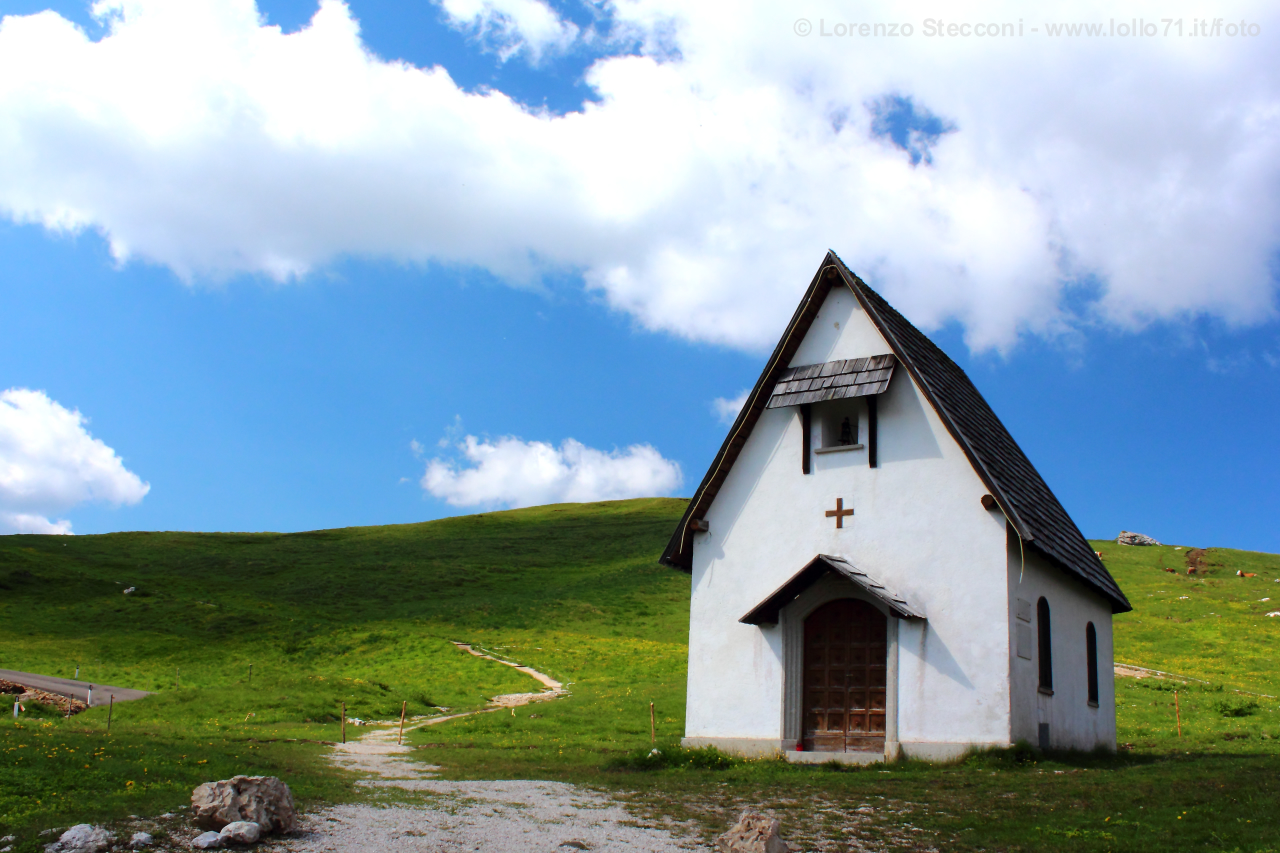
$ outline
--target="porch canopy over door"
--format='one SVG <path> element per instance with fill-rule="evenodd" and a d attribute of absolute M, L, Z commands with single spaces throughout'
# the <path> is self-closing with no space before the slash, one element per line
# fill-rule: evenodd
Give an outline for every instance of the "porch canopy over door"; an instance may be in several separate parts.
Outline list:
<path fill-rule="evenodd" d="M 882 584 L 841 557 L 820 554 L 786 582 L 738 620 L 751 625 L 776 625 L 781 610 L 826 574 L 833 573 L 850 581 L 861 591 L 883 606 L 894 617 L 902 619 L 925 619 L 923 613 L 904 599 L 890 591 Z"/>

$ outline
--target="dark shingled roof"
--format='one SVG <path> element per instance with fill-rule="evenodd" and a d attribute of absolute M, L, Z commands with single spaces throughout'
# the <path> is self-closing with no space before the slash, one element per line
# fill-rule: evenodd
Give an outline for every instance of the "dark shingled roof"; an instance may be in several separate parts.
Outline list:
<path fill-rule="evenodd" d="M 1032 549 L 1108 598 L 1114 612 L 1129 612 L 1131 605 L 1060 503 L 974 385 L 958 365 L 846 267 L 834 252 L 828 253 L 716 457 L 687 508 L 661 559 L 664 564 L 689 570 L 692 556 L 691 521 L 702 519 L 776 388 L 831 287 L 840 284 L 850 289 L 893 350 L 898 362 L 908 371 L 970 461 L 1026 547 Z"/>
<path fill-rule="evenodd" d="M 788 368 L 781 373 L 766 408 L 776 408 L 818 402 L 879 394 L 887 389 L 897 359 L 892 355 L 876 356 Z"/>

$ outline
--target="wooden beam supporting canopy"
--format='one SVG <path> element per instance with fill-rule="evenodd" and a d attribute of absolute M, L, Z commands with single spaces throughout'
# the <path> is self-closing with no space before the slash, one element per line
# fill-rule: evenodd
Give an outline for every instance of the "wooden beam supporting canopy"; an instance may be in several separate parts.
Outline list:
<path fill-rule="evenodd" d="M 878 467 L 878 425 L 877 408 L 878 396 L 872 395 L 867 397 L 867 410 L 868 430 L 867 443 L 869 467 L 874 468 Z"/>
<path fill-rule="evenodd" d="M 811 404 L 801 404 L 800 410 L 802 425 L 802 472 L 805 476 L 811 473 Z"/>

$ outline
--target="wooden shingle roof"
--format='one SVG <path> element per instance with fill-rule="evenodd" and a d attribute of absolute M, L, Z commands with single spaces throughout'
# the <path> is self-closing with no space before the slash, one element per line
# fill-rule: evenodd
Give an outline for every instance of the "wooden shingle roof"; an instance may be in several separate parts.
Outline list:
<path fill-rule="evenodd" d="M 1108 598 L 1115 613 L 1133 609 L 1125 596 L 1038 472 L 962 369 L 846 266 L 832 251 L 828 253 L 688 507 L 660 560 L 666 565 L 690 570 L 693 538 L 690 523 L 703 518 L 783 375 L 832 286 L 848 286 L 892 349 L 898 363 L 908 371 L 961 448 L 1024 544 Z"/>
<path fill-rule="evenodd" d="M 774 408 L 879 394 L 886 390 L 891 379 L 896 360 L 892 354 L 799 366 L 782 371 L 765 408 Z"/>

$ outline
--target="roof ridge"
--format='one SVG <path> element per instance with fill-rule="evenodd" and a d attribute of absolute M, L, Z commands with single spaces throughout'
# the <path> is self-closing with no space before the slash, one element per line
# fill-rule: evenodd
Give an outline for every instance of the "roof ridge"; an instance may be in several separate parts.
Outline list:
<path fill-rule="evenodd" d="M 835 252 L 829 250 L 709 469 L 690 502 L 660 561 L 687 570 L 691 567 L 692 548 L 687 532 L 692 522 L 705 514 L 769 400 L 773 391 L 835 281 L 842 281 L 860 302 L 905 369 L 909 372 L 993 496 L 1020 540 L 1069 573 L 1074 574 L 1111 600 L 1113 612 L 1123 612 L 1133 608 L 1050 488 L 964 370 L 937 345 L 846 266 Z"/>
<path fill-rule="evenodd" d="M 910 373 L 918 380 L 930 401 L 997 500 L 1001 508 L 1022 540 L 1058 565 L 1081 578 L 1111 599 L 1115 612 L 1132 610 L 1130 603 L 1060 502 L 967 373 L 944 351 L 854 273 L 831 251 L 847 284 L 874 309 L 873 319 Z M 948 374 L 947 382 L 962 384 L 965 395 L 946 394 L 920 368 L 919 355 L 925 355 Z M 925 353 L 911 355 L 908 344 L 924 348 Z M 901 332 L 912 340 L 902 340 Z"/>

